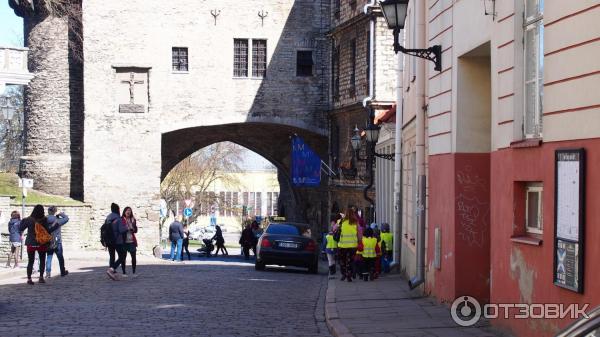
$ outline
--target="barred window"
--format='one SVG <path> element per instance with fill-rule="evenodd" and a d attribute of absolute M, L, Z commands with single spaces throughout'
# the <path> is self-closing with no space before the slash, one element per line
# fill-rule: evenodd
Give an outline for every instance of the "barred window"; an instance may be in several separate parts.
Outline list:
<path fill-rule="evenodd" d="M 234 39 L 234 72 L 233 77 L 248 77 L 248 39 Z"/>
<path fill-rule="evenodd" d="M 266 77 L 267 53 L 267 40 L 252 40 L 252 77 Z"/>
<path fill-rule="evenodd" d="M 313 76 L 313 64 L 314 66 L 313 57 L 313 51 L 297 51 L 297 67 L 296 76 Z"/>
<path fill-rule="evenodd" d="M 175 71 L 188 71 L 188 48 L 186 47 L 173 47 L 172 50 L 172 70 Z"/>

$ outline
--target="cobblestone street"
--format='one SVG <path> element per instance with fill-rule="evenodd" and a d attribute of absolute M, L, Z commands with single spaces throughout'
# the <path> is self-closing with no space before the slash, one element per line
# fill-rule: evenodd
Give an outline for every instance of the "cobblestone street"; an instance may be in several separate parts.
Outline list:
<path fill-rule="evenodd" d="M 103 260 L 67 262 L 70 275 L 64 278 L 53 277 L 43 284 L 25 285 L 25 271 L 17 278 L 0 280 L 0 336 L 122 336 L 331 336 L 324 321 L 323 309 L 327 280 L 324 275 L 312 275 L 304 271 L 279 268 L 268 268 L 266 272 L 255 272 L 253 265 L 236 258 L 217 259 L 179 263 L 144 258 L 138 264 L 138 276 L 125 278 L 117 282 L 108 279 Z"/>

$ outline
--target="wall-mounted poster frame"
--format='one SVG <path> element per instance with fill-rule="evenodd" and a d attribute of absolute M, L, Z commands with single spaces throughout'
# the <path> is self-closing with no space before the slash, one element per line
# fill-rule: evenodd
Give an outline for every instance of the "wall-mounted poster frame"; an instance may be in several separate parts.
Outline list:
<path fill-rule="evenodd" d="M 584 258 L 585 198 L 585 149 L 579 149 L 559 149 L 555 151 L 555 169 L 554 218 L 555 222 L 554 241 L 554 284 L 560 287 L 583 294 L 584 268 Z"/>

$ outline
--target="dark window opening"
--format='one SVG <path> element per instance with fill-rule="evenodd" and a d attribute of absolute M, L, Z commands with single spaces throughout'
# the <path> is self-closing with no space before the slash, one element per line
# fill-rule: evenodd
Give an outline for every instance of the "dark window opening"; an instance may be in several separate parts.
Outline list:
<path fill-rule="evenodd" d="M 297 51 L 297 67 L 296 76 L 313 76 L 313 64 L 314 66 L 313 57 L 313 51 Z"/>

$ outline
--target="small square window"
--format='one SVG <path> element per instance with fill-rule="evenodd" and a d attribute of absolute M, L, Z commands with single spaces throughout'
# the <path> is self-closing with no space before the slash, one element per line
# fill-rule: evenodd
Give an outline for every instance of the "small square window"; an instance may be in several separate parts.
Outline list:
<path fill-rule="evenodd" d="M 172 50 L 172 70 L 175 71 L 183 71 L 187 72 L 188 70 L 188 48 L 186 47 L 173 47 Z"/>
<path fill-rule="evenodd" d="M 313 64 L 314 66 L 313 57 L 313 51 L 297 51 L 297 76 L 313 76 Z"/>
<path fill-rule="evenodd" d="M 541 183 L 528 183 L 525 190 L 526 194 L 525 201 L 526 202 L 525 209 L 525 222 L 526 232 L 538 234 L 542 234 L 543 230 L 543 187 Z"/>

